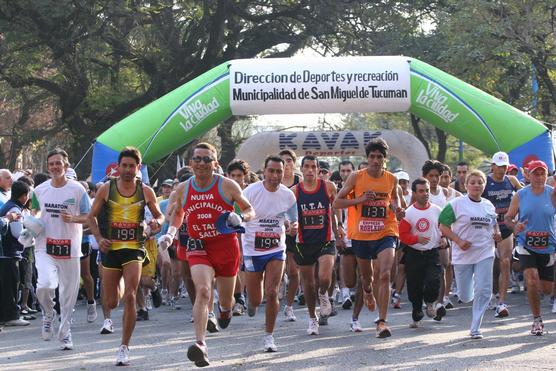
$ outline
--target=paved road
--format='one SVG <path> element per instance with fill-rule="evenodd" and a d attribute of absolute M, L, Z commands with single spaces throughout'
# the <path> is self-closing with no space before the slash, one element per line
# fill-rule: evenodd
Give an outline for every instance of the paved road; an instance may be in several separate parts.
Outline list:
<path fill-rule="evenodd" d="M 211 367 L 228 369 L 273 370 L 296 369 L 329 370 L 351 369 L 446 370 L 503 368 L 508 370 L 539 369 L 556 369 L 555 339 L 556 327 L 556 315 L 551 314 L 548 299 L 543 302 L 544 326 L 549 333 L 541 338 L 528 335 L 531 319 L 524 294 L 509 295 L 511 318 L 493 319 L 493 311 L 489 311 L 483 323 L 484 340 L 471 340 L 467 338 L 470 315 L 470 305 L 459 305 L 440 323 L 424 320 L 424 327 L 417 329 L 407 328 L 410 318 L 409 305 L 405 302 L 400 310 L 392 310 L 389 320 L 394 336 L 386 340 L 374 338 L 374 329 L 371 325 L 375 315 L 364 310 L 360 319 L 366 331 L 356 334 L 347 331 L 351 312 L 339 309 L 339 315 L 330 319 L 328 327 L 321 327 L 320 336 L 306 336 L 307 316 L 305 307 L 294 308 L 299 321 L 292 323 L 283 322 L 280 314 L 275 335 L 279 353 L 261 353 L 264 313 L 261 309 L 255 318 L 235 317 L 227 330 L 208 337 L 209 353 Z M 113 366 L 121 333 L 121 308 L 115 311 L 113 317 L 117 332 L 112 335 L 100 335 L 101 318 L 94 324 L 85 323 L 85 304 L 77 307 L 73 329 L 74 351 L 59 351 L 57 341 L 43 342 L 40 338 L 40 320 L 33 321 L 32 325 L 24 328 L 4 328 L 0 335 L 0 370 L 92 370 L 121 369 Z M 137 324 L 130 349 L 132 365 L 129 369 L 148 370 L 175 370 L 193 368 L 186 357 L 186 348 L 193 340 L 193 328 L 189 321 L 191 310 L 186 299 L 181 299 L 183 310 L 171 311 L 164 306 L 150 312 L 151 320 Z"/>

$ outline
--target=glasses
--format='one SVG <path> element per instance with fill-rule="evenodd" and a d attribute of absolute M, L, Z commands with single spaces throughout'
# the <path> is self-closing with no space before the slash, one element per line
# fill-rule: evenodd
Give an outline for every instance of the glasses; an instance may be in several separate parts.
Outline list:
<path fill-rule="evenodd" d="M 319 174 L 327 174 L 330 172 L 326 170 L 321 170 L 320 169 Z"/>
<path fill-rule="evenodd" d="M 207 164 L 212 162 L 216 160 L 213 157 L 209 156 L 195 156 L 194 158 L 193 156 L 191 160 L 195 162 L 195 163 L 199 163 L 202 161 Z"/>

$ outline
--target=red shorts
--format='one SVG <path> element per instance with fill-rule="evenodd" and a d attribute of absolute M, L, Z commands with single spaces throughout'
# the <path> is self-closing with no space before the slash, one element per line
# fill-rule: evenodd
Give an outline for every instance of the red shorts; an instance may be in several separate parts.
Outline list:
<path fill-rule="evenodd" d="M 238 239 L 234 233 L 230 237 L 215 239 L 217 240 L 203 240 L 204 250 L 187 251 L 187 257 L 190 267 L 200 264 L 211 266 L 215 271 L 215 277 L 232 277 L 236 275 L 238 271 L 240 259 L 240 252 Z"/>

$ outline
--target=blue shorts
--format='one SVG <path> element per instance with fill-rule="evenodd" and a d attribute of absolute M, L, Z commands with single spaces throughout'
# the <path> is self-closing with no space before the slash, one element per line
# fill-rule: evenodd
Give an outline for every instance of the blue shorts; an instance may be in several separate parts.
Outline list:
<path fill-rule="evenodd" d="M 388 236 L 378 240 L 352 240 L 352 249 L 357 257 L 363 259 L 372 260 L 377 258 L 379 253 L 386 249 L 390 248 L 394 249 L 397 245 L 398 240 L 396 237 Z"/>
<path fill-rule="evenodd" d="M 272 260 L 276 260 L 285 261 L 286 257 L 285 251 L 278 251 L 278 252 L 257 256 L 243 256 L 243 264 L 246 272 L 264 272 L 267 264 L 269 262 Z"/>

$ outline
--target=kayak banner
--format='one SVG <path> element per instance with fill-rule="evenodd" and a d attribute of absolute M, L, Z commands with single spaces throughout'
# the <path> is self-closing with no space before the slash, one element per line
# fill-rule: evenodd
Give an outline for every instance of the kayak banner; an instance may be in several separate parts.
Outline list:
<path fill-rule="evenodd" d="M 334 58 L 278 58 L 234 60 L 230 62 L 230 102 L 233 115 L 271 114 L 330 113 L 371 112 L 393 112 L 408 111 L 410 104 L 410 84 L 408 59 L 404 57 L 338 57 Z"/>

